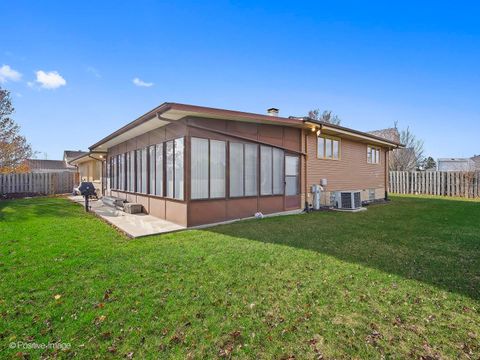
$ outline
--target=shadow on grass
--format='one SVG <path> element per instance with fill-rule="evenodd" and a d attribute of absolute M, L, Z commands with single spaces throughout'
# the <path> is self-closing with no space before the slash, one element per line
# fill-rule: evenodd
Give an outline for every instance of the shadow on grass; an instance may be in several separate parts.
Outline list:
<path fill-rule="evenodd" d="M 480 202 L 412 197 L 394 197 L 390 204 L 371 206 L 364 213 L 317 212 L 308 214 L 244 221 L 212 228 L 207 231 L 263 242 L 279 244 L 314 251 L 332 256 L 345 261 L 360 264 L 411 279 L 434 285 L 448 291 L 462 294 L 477 300 L 480 299 Z"/>
<path fill-rule="evenodd" d="M 55 218 L 76 217 L 79 215 L 77 206 L 72 202 L 64 198 L 58 197 L 38 197 L 34 198 L 24 199 L 4 200 L 0 201 L 0 221 L 5 222 L 13 222 L 28 221 L 34 218 Z"/>

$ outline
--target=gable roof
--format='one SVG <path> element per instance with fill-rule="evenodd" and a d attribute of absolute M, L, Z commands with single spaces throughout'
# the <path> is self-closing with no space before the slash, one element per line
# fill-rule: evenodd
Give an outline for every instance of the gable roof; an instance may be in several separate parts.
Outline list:
<path fill-rule="evenodd" d="M 64 161 L 62 160 L 49 160 L 31 159 L 27 159 L 26 162 L 28 166 L 31 170 L 67 170 L 68 168 Z"/>
<path fill-rule="evenodd" d="M 182 119 L 189 116 L 196 117 L 266 124 L 300 128 L 315 128 L 317 124 L 328 129 L 334 129 L 340 133 L 348 134 L 358 138 L 376 141 L 388 146 L 396 147 L 401 146 L 398 142 L 379 137 L 375 135 L 311 119 L 307 117 L 284 117 L 260 114 L 231 110 L 184 104 L 166 102 L 153 109 L 89 147 L 90 151 L 105 151 L 109 148 L 127 140 L 152 130 Z"/>
<path fill-rule="evenodd" d="M 476 170 L 480 170 L 480 155 L 474 155 L 471 159 L 475 164 Z"/>
<path fill-rule="evenodd" d="M 381 129 L 367 132 L 369 133 L 369 134 L 389 140 L 398 143 L 400 143 L 400 136 L 399 132 L 397 128 L 387 128 L 385 129 Z"/>
<path fill-rule="evenodd" d="M 64 153 L 64 160 L 68 163 L 72 160 L 81 156 L 84 155 L 88 154 L 88 152 L 79 150 L 75 151 L 76 150 L 65 150 Z"/>

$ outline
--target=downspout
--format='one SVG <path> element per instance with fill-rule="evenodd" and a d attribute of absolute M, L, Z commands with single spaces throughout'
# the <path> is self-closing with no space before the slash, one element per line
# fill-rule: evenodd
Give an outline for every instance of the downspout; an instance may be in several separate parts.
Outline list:
<path fill-rule="evenodd" d="M 304 178 L 305 186 L 305 207 L 304 211 L 307 212 L 309 211 L 308 194 L 308 185 L 307 178 L 308 180 L 307 171 L 308 151 L 308 132 L 304 130 L 302 131 L 305 131 L 305 151 L 304 168 L 304 172 L 305 180 Z"/>
<path fill-rule="evenodd" d="M 304 167 L 305 181 L 305 207 L 304 211 L 307 212 L 311 209 L 309 209 L 308 194 L 309 194 L 308 189 L 308 180 L 307 182 L 308 176 L 308 166 L 307 164 L 309 155 L 308 152 L 308 141 L 309 131 L 307 131 L 306 132 L 304 128 L 303 131 L 305 131 L 305 161 Z M 315 130 L 321 132 L 323 128 L 323 124 L 315 124 L 316 129 L 318 126 L 318 130 Z M 306 122 L 310 119 L 307 119 L 303 121 Z"/>
<path fill-rule="evenodd" d="M 386 153 L 385 168 L 385 200 L 387 201 L 389 200 L 388 195 L 388 190 L 390 183 L 389 178 L 390 180 L 389 173 L 389 161 L 390 163 L 389 155 L 393 148 L 389 147 Z M 399 147 L 398 145 L 394 148 L 398 149 Z"/>
<path fill-rule="evenodd" d="M 172 120 L 162 117 L 158 111 L 156 114 L 156 115 L 159 120 L 164 121 L 170 123 L 172 123 Z"/>
<path fill-rule="evenodd" d="M 384 168 L 385 173 L 384 177 L 385 179 L 384 184 L 385 182 L 385 196 L 384 200 L 387 201 L 388 201 L 388 197 L 389 179 L 389 175 L 388 171 L 389 165 L 389 154 L 391 150 L 391 148 L 388 148 L 386 152 L 385 163 L 385 170 Z"/>

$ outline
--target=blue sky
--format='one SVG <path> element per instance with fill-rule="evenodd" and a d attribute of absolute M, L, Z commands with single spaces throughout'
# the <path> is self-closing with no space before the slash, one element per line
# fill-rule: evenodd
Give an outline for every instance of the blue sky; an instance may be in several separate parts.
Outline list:
<path fill-rule="evenodd" d="M 269 107 L 279 107 L 281 116 L 304 115 L 312 108 L 331 109 L 341 117 L 343 125 L 361 130 L 370 130 L 392 126 L 397 120 L 400 128 L 410 127 L 416 135 L 425 141 L 426 154 L 435 157 L 465 157 L 480 153 L 480 39 L 479 6 L 473 3 L 411 2 L 312 2 L 261 1 L 173 2 L 145 1 L 125 2 L 68 1 L 0 1 L 0 86 L 11 90 L 16 110 L 15 118 L 40 157 L 61 158 L 64 149 L 85 149 L 96 141 L 164 101 L 180 102 L 262 113 Z"/>

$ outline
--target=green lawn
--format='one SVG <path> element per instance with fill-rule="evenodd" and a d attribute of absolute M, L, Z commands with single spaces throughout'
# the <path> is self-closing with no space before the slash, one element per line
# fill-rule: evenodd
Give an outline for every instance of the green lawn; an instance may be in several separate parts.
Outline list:
<path fill-rule="evenodd" d="M 363 213 L 322 212 L 239 222 L 200 231 L 188 231 L 133 240 L 126 238 L 97 218 L 84 212 L 80 206 L 58 198 L 44 198 L 0 202 L 0 358 L 50 356 L 86 358 L 214 358 L 219 357 L 277 359 L 384 358 L 454 358 L 477 359 L 480 355 L 480 202 L 395 196 L 390 204 L 373 206 Z M 70 350 L 29 350 L 9 349 L 10 342 L 42 343 L 70 343 Z"/>

